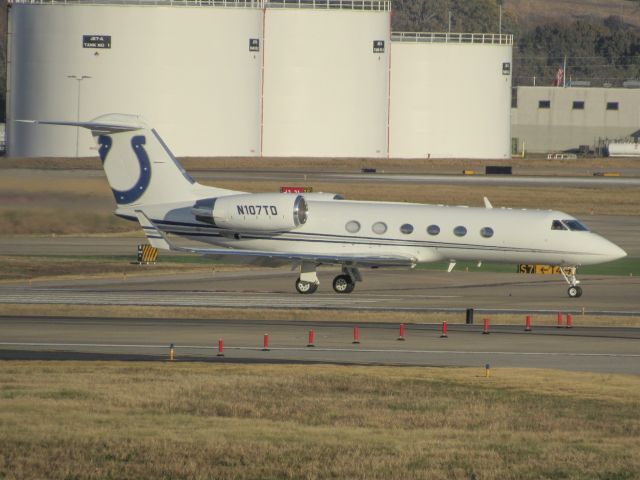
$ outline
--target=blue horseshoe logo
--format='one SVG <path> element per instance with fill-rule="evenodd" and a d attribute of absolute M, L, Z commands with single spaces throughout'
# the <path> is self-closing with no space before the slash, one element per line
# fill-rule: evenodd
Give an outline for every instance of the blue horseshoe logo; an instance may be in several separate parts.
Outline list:
<path fill-rule="evenodd" d="M 151 167 L 149 158 L 147 153 L 143 146 L 146 142 L 145 136 L 134 136 L 131 140 L 131 144 L 134 152 L 137 158 L 140 169 L 140 175 L 134 186 L 127 190 L 120 190 L 112 189 L 117 204 L 131 204 L 138 200 L 144 193 L 150 184 L 151 176 Z M 99 149 L 99 155 L 104 166 L 104 164 L 113 144 L 112 136 L 102 135 L 98 137 Z"/>

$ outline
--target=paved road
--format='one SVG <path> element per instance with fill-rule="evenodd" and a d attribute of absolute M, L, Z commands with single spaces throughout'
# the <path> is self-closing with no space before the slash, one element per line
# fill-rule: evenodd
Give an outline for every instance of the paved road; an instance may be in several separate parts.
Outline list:
<path fill-rule="evenodd" d="M 151 267 L 134 267 L 145 269 L 145 275 L 96 279 L 44 281 L 0 285 L 0 303 L 48 304 L 125 305 L 147 305 L 234 308 L 325 309 L 399 311 L 459 311 L 468 308 L 483 309 L 487 311 L 517 311 L 528 312 L 541 311 L 588 312 L 630 312 L 640 315 L 640 306 L 637 295 L 640 290 L 640 277 L 611 276 L 582 276 L 584 295 L 578 299 L 571 299 L 566 294 L 566 283 L 556 276 L 543 276 L 455 271 L 451 273 L 425 270 L 380 270 L 364 272 L 364 280 L 351 295 L 336 295 L 331 288 L 332 277 L 338 272 L 334 269 L 320 269 L 320 289 L 314 295 L 301 295 L 294 292 L 295 274 L 286 269 L 271 269 L 172 275 L 156 275 Z"/>
<path fill-rule="evenodd" d="M 449 329 L 447 338 L 441 338 L 438 325 L 409 325 L 405 333 L 406 342 L 397 341 L 398 324 L 364 324 L 359 327 L 360 344 L 353 345 L 353 325 L 344 323 L 326 324 L 225 320 L 121 319 L 111 318 L 85 319 L 35 317 L 17 318 L 0 316 L 0 359 L 23 358 L 85 358 L 81 354 L 90 354 L 95 358 L 167 358 L 170 344 L 174 343 L 177 358 L 229 362 L 324 362 L 328 363 L 483 367 L 487 363 L 494 367 L 531 367 L 583 371 L 640 374 L 640 329 L 598 329 L 576 328 L 571 330 L 534 327 L 534 332 L 526 333 L 517 327 L 495 327 L 490 335 L 483 335 L 478 327 L 459 326 Z M 216 357 L 217 343 L 222 337 L 225 346 L 223 359 Z M 309 331 L 313 327 L 315 334 L 315 348 L 307 347 Z M 269 334 L 269 351 L 262 351 L 265 332 Z"/>
<path fill-rule="evenodd" d="M 300 182 L 373 183 L 402 184 L 412 183 L 431 184 L 493 185 L 562 186 L 623 186 L 627 187 L 640 186 L 640 168 L 614 169 L 623 176 L 617 177 L 592 176 L 595 171 L 612 171 L 605 166 L 600 169 L 585 169 L 576 164 L 576 167 L 547 169 L 535 168 L 518 168 L 518 175 L 463 175 L 459 172 L 451 173 L 451 169 L 436 173 L 393 173 L 380 171 L 376 173 L 346 172 L 335 171 L 331 172 L 283 170 L 243 170 L 187 169 L 196 180 L 209 182 L 217 180 L 238 181 L 271 181 Z M 5 174 L 17 177 L 71 178 L 104 177 L 103 170 L 88 170 L 76 169 L 70 170 L 4 169 Z"/>

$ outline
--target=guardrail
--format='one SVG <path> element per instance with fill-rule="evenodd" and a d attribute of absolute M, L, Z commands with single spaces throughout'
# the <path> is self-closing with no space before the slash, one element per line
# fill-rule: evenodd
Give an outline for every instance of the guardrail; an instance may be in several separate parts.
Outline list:
<path fill-rule="evenodd" d="M 513 45 L 513 35 L 507 34 L 473 33 L 428 32 L 392 32 L 391 37 L 392 41 L 422 43 L 447 43 L 470 44 L 512 45 Z"/>
<path fill-rule="evenodd" d="M 350 10 L 377 11 L 390 11 L 391 7 L 391 1 L 383 0 L 265 0 L 265 8 L 274 8 L 327 9 Z"/>
<path fill-rule="evenodd" d="M 221 7 L 240 8 L 260 8 L 323 9 L 377 11 L 391 11 L 391 0 L 9 0 L 9 4 L 34 4 L 53 5 L 57 4 L 74 5 L 103 5 L 174 6 Z"/>
<path fill-rule="evenodd" d="M 9 0 L 8 4 L 17 4 L 68 5 L 123 5 L 146 6 L 188 6 L 211 7 L 263 8 L 265 0 Z"/>

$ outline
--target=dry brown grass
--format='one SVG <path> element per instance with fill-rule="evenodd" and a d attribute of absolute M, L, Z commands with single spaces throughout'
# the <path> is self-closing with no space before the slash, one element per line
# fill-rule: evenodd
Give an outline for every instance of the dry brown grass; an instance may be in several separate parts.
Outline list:
<path fill-rule="evenodd" d="M 230 365 L 195 364 L 39 362 L 4 362 L 0 371 L 0 452 L 0 477 L 5 478 L 358 478 L 513 479 L 532 478 L 635 478 L 640 468 L 640 421 L 638 417 L 640 381 L 637 377 L 528 370 L 494 370 L 492 378 L 485 378 L 481 369 Z"/>
<path fill-rule="evenodd" d="M 478 169 L 483 172 L 486 165 L 512 165 L 515 172 L 532 169 L 553 174 L 562 173 L 576 175 L 585 175 L 585 169 L 637 169 L 637 160 L 630 158 L 582 158 L 578 160 L 547 160 L 544 156 L 536 155 L 525 158 L 514 158 L 506 160 L 459 159 L 424 159 L 336 158 L 289 158 L 267 157 L 182 157 L 180 161 L 187 170 L 290 170 L 303 172 L 349 171 L 358 172 L 364 167 L 375 168 L 379 171 L 392 172 L 436 173 L 460 173 L 465 169 Z M 0 162 L 0 169 L 63 170 L 101 170 L 99 158 L 7 158 Z M 551 3 L 557 0 L 543 0 Z M 578 4 L 583 0 L 575 0 Z"/>
<path fill-rule="evenodd" d="M 130 222 L 119 219 L 112 214 L 115 206 L 105 178 L 84 178 L 80 179 L 31 177 L 8 173 L 0 177 L 0 234 L 8 235 L 25 234 L 64 234 L 128 232 L 137 227 Z M 436 185 L 406 184 L 401 186 L 389 184 L 306 182 L 317 191 L 341 193 L 348 199 L 481 206 L 483 196 L 488 196 L 496 207 L 560 209 L 576 215 L 591 214 L 640 215 L 640 190 L 632 188 L 613 189 L 608 187 L 590 188 L 576 188 L 452 185 Z M 278 191 L 282 182 L 275 181 L 216 181 L 216 185 L 225 188 L 255 192 Z"/>
<path fill-rule="evenodd" d="M 238 308 L 181 307 L 74 305 L 52 305 L 0 304 L 0 315 L 21 316 L 38 316 L 127 318 L 213 319 L 265 321 L 285 321 L 308 322 L 315 324 L 327 322 L 376 323 L 435 324 L 445 321 L 452 325 L 465 323 L 465 313 L 404 312 L 390 311 L 385 312 L 375 311 L 284 309 L 259 309 L 247 307 Z M 574 315 L 572 321 L 573 327 L 592 326 L 640 327 L 640 316 L 610 316 L 590 315 L 586 312 L 582 315 Z M 483 315 L 477 314 L 476 324 L 481 324 L 483 318 L 488 318 L 492 325 L 524 325 L 524 314 L 505 314 Z M 533 314 L 532 319 L 533 327 L 542 326 L 555 326 L 557 319 L 556 314 Z"/>
<path fill-rule="evenodd" d="M 0 282 L 12 283 L 61 279 L 67 280 L 97 278 L 134 278 L 138 276 L 144 276 L 149 273 L 146 267 L 141 267 L 135 262 L 136 258 L 133 254 L 129 261 L 121 259 L 112 260 L 108 258 L 86 258 L 78 257 L 74 258 L 56 257 L 0 256 Z M 183 263 L 171 262 L 170 257 L 153 266 L 153 274 L 166 274 L 226 271 L 233 271 L 247 267 L 236 265 L 201 263 Z M 261 267 L 252 267 L 253 271 Z"/>

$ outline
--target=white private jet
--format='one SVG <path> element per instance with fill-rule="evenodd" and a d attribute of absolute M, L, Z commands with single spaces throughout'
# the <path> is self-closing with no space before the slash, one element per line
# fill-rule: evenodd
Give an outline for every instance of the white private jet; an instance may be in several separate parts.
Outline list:
<path fill-rule="evenodd" d="M 350 201 L 328 194 L 249 193 L 200 185 L 187 174 L 155 130 L 136 115 L 108 114 L 88 122 L 24 121 L 31 123 L 83 127 L 89 129 L 97 140 L 101 160 L 117 204 L 116 215 L 140 223 L 151 245 L 160 249 L 183 251 L 214 256 L 236 256 L 238 261 L 271 265 L 294 264 L 300 272 L 294 284 L 300 294 L 313 294 L 319 286 L 317 267 L 321 265 L 339 265 L 343 271 L 333 280 L 333 289 L 338 293 L 350 293 L 362 278 L 360 270 L 364 268 L 403 267 L 413 268 L 418 263 L 448 261 L 450 272 L 458 261 L 561 265 L 569 297 L 581 297 L 582 291 L 575 274 L 575 267 L 612 261 L 627 256 L 621 248 L 589 230 L 573 216 L 557 211 L 519 210 L 492 207 L 485 197 L 485 208 L 382 202 Z M 173 234 L 208 244 L 215 247 L 192 248 L 177 246 L 170 241 L 167 234 Z"/>

